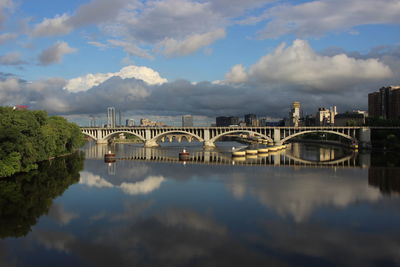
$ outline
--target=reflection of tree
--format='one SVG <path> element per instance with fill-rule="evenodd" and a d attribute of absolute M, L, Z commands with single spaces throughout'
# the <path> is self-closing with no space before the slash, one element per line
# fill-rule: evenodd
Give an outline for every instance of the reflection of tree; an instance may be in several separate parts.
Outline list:
<path fill-rule="evenodd" d="M 38 218 L 43 214 L 47 213 L 52 204 L 52 200 L 63 193 L 70 185 L 79 181 L 79 171 L 83 169 L 83 155 L 77 153 L 67 157 L 59 158 L 49 161 L 43 162 L 38 169 L 27 173 L 16 175 L 6 179 L 0 180 L 0 238 L 12 236 L 17 237 L 26 235 L 30 230 L 32 225 L 36 224 Z"/>
<path fill-rule="evenodd" d="M 371 167 L 373 168 L 369 168 L 368 175 L 368 179 L 369 185 L 371 185 L 379 188 L 381 192 L 385 194 L 400 193 L 400 168 L 387 168 Z"/>

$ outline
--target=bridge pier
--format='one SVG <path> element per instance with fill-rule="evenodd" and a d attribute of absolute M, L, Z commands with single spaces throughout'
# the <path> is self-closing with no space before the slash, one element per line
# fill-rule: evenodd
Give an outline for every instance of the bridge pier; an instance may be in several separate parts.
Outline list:
<path fill-rule="evenodd" d="M 157 141 L 152 139 L 150 140 L 146 140 L 144 146 L 144 147 L 148 148 L 157 147 L 160 145 L 156 142 Z"/>
<path fill-rule="evenodd" d="M 214 143 L 215 142 L 213 142 L 209 140 L 208 141 L 204 141 L 203 147 L 206 148 L 215 148 L 216 147 Z"/>
<path fill-rule="evenodd" d="M 281 145 L 284 143 L 281 141 L 280 128 L 274 128 L 273 133 L 273 137 L 274 145 Z"/>
<path fill-rule="evenodd" d="M 96 144 L 108 144 L 108 140 L 106 139 L 97 139 L 96 142 Z"/>

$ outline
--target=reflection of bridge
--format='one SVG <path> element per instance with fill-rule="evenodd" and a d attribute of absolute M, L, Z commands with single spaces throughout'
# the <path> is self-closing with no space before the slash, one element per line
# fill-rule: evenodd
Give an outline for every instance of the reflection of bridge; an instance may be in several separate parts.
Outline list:
<path fill-rule="evenodd" d="M 297 136 L 310 133 L 326 133 L 340 136 L 352 142 L 359 142 L 361 146 L 370 145 L 370 128 L 366 127 L 121 127 L 117 128 L 81 128 L 83 134 L 92 138 L 98 143 L 107 143 L 109 139 L 118 134 L 123 133 L 134 135 L 144 142 L 146 147 L 153 147 L 158 146 L 158 142 L 162 141 L 165 136 L 173 134 L 183 134 L 191 137 L 190 140 L 195 139 L 200 142 L 203 142 L 205 147 L 215 147 L 215 142 L 220 138 L 227 135 L 234 134 L 244 133 L 266 139 L 278 145 L 282 144 Z"/>
<path fill-rule="evenodd" d="M 223 153 L 215 151 L 196 151 L 191 152 L 190 159 L 185 163 L 190 164 L 225 165 L 253 165 L 296 166 L 319 167 L 356 167 L 360 166 L 356 159 L 355 153 L 331 160 L 321 162 L 302 159 L 292 155 L 284 153 L 283 151 L 270 153 L 260 156 L 236 158 L 232 158 L 230 153 Z M 117 160 L 149 161 L 156 162 L 183 163 L 179 159 L 176 151 L 172 151 L 168 149 L 157 149 L 141 147 L 136 147 L 127 153 L 122 152 L 117 154 Z M 108 149 L 107 145 L 99 146 L 94 145 L 85 150 L 85 159 L 95 159 L 104 160 L 104 155 Z"/>

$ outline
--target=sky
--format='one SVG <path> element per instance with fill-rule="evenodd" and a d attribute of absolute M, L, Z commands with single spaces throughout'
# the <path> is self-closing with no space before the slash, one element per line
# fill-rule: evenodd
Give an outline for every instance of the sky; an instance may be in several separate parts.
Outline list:
<path fill-rule="evenodd" d="M 381 87 L 400 84 L 400 0 L 156 0 L 71 0 L 67 1 L 41 0 L 0 0 L 0 106 L 26 104 L 32 109 L 45 109 L 51 114 L 63 115 L 82 125 L 88 124 L 90 116 L 103 120 L 108 106 L 121 110 L 125 118 L 149 118 L 177 125 L 183 114 L 194 114 L 196 124 L 208 124 L 218 116 L 242 116 L 248 113 L 254 113 L 261 117 L 282 118 L 288 115 L 292 101 L 300 101 L 304 114 L 314 114 L 319 107 L 337 106 L 339 112 L 367 108 L 367 95 Z"/>

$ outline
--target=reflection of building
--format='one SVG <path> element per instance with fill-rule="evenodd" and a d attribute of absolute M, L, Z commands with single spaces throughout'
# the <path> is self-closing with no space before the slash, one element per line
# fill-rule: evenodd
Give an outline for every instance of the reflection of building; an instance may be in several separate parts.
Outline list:
<path fill-rule="evenodd" d="M 140 126 L 147 127 L 161 127 L 165 126 L 165 124 L 161 122 L 158 122 L 152 121 L 148 119 L 142 118 L 140 121 Z"/>
<path fill-rule="evenodd" d="M 335 126 L 361 126 L 365 124 L 366 120 L 367 113 L 364 111 L 351 111 L 353 112 L 348 112 L 341 114 L 337 114 L 335 117 Z"/>
<path fill-rule="evenodd" d="M 334 125 L 335 121 L 335 117 L 337 113 L 336 108 L 336 106 L 333 106 L 328 109 L 324 108 L 319 108 L 317 113 L 316 116 L 316 125 L 321 126 L 327 126 Z"/>
<path fill-rule="evenodd" d="M 193 117 L 190 115 L 186 115 L 182 116 L 182 127 L 193 127 Z"/>
<path fill-rule="evenodd" d="M 116 119 L 115 108 L 113 107 L 108 107 L 107 110 L 107 127 L 110 128 L 114 128 L 116 125 Z"/>
<path fill-rule="evenodd" d="M 331 161 L 335 159 L 335 150 L 333 149 L 321 147 L 319 150 L 319 161 Z"/>
<path fill-rule="evenodd" d="M 381 167 L 383 168 L 375 167 L 370 167 L 368 171 L 368 184 L 379 188 L 381 192 L 385 194 L 400 193 L 400 168 L 393 168 Z"/>
<path fill-rule="evenodd" d="M 131 127 L 135 126 L 135 121 L 132 119 L 127 119 L 126 122 L 126 126 Z"/>
<path fill-rule="evenodd" d="M 227 117 L 221 116 L 216 118 L 216 126 L 219 127 L 225 127 L 235 125 L 239 125 L 239 118 L 237 117 Z"/>
<path fill-rule="evenodd" d="M 368 112 L 370 117 L 378 118 L 380 117 L 384 119 L 398 119 L 400 116 L 400 86 L 391 86 L 385 87 L 380 88 L 378 92 L 375 92 L 368 94 Z"/>

